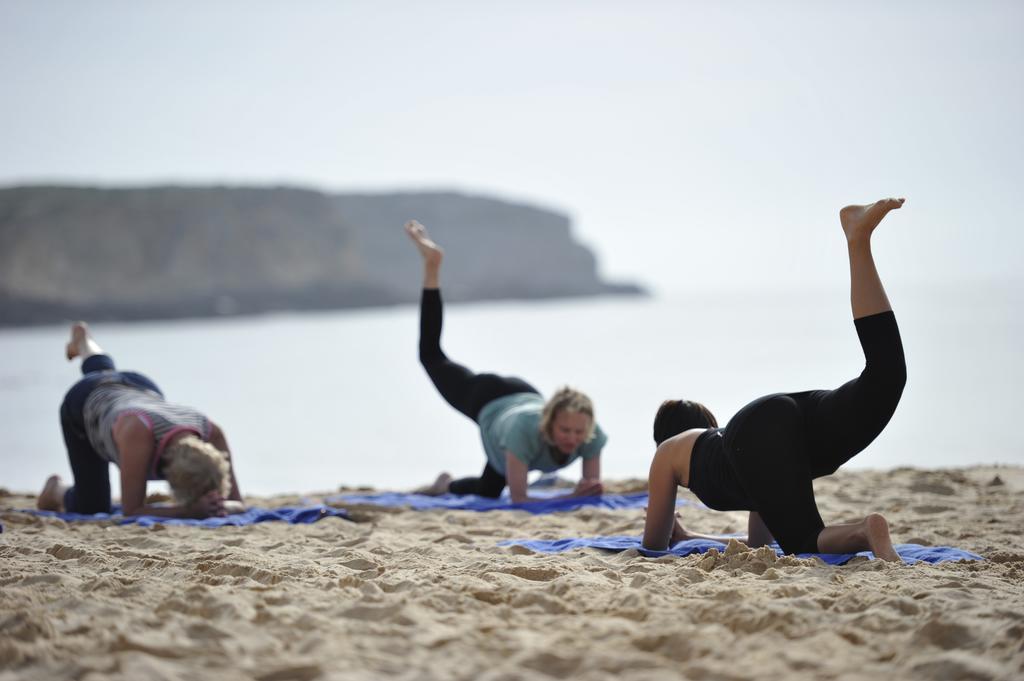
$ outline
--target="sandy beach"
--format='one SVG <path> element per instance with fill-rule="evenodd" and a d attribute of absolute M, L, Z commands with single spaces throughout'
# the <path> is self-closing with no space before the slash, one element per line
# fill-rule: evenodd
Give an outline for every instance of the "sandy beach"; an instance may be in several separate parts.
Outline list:
<path fill-rule="evenodd" d="M 262 681 L 380 679 L 890 679 L 1021 679 L 1024 671 L 1024 468 L 1003 466 L 961 469 L 842 472 L 815 485 L 822 514 L 829 521 L 850 520 L 874 509 L 889 517 L 895 542 L 955 546 L 985 556 L 984 562 L 896 565 L 859 558 L 841 567 L 732 546 L 722 555 L 646 558 L 632 551 L 617 554 L 583 550 L 551 555 L 498 545 L 498 541 L 641 533 L 644 511 L 589 509 L 535 517 L 521 512 L 410 511 L 363 506 L 350 508 L 354 522 L 330 518 L 308 525 L 265 523 L 242 528 L 145 527 L 66 522 L 13 511 L 32 506 L 32 496 L 3 493 L 0 509 L 0 681 L 59 679 L 256 679 Z M 741 532 L 745 515 L 682 507 L 683 521 L 695 531 Z M 300 496 L 281 496 L 249 502 L 276 506 L 297 503 Z M 636 491 L 643 483 L 613 483 L 613 491 Z"/>

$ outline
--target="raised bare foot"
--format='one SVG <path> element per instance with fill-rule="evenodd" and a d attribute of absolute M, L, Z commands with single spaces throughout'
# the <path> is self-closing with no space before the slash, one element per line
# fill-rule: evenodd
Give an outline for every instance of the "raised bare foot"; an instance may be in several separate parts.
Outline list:
<path fill-rule="evenodd" d="M 63 497 L 68 488 L 67 486 L 61 484 L 61 478 L 57 475 L 51 475 L 47 479 L 43 489 L 37 498 L 37 509 L 42 510 L 60 512 L 64 510 L 63 505 Z"/>
<path fill-rule="evenodd" d="M 89 337 L 89 332 L 88 327 L 85 322 L 76 322 L 71 325 L 71 334 L 70 339 L 66 346 L 66 356 L 69 361 L 85 353 L 85 345 Z"/>
<path fill-rule="evenodd" d="M 453 479 L 451 475 L 446 472 L 442 472 L 431 485 L 418 488 L 413 493 L 431 496 L 439 496 L 448 493 L 450 484 Z"/>
<path fill-rule="evenodd" d="M 416 220 L 411 220 L 405 224 L 405 230 L 409 236 L 416 245 L 423 259 L 426 266 L 435 268 L 439 267 L 443 258 L 443 250 L 434 242 L 430 239 L 425 227 Z"/>
<path fill-rule="evenodd" d="M 900 198 L 889 198 L 880 200 L 872 204 L 864 205 L 851 205 L 840 209 L 840 220 L 848 241 L 868 239 L 875 228 L 889 211 L 900 208 L 906 199 Z"/>
<path fill-rule="evenodd" d="M 879 514 L 873 513 L 866 517 L 864 521 L 867 542 L 872 552 L 877 557 L 883 560 L 893 562 L 903 562 L 894 549 L 890 537 L 888 524 L 885 518 Z"/>

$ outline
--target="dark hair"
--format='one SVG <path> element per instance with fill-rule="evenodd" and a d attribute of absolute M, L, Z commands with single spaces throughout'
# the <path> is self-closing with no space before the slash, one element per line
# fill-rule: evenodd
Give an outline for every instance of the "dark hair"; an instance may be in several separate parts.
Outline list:
<path fill-rule="evenodd" d="M 713 428 L 718 427 L 717 421 L 711 411 L 701 403 L 684 400 L 666 400 L 660 406 L 655 417 L 653 432 L 655 442 L 659 445 L 664 441 L 684 431 L 695 428 Z"/>

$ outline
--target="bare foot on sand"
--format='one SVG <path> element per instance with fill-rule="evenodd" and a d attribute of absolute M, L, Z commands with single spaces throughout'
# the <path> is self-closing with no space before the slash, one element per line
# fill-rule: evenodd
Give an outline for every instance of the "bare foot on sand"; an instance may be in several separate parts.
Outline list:
<path fill-rule="evenodd" d="M 446 472 L 442 472 L 431 485 L 425 486 L 414 490 L 414 493 L 430 496 L 439 496 L 448 493 L 450 484 L 452 481 L 452 476 Z"/>
<path fill-rule="evenodd" d="M 888 524 L 885 518 L 879 514 L 873 513 L 864 519 L 866 539 L 871 551 L 876 557 L 886 561 L 895 562 L 903 562 L 894 549 L 890 537 Z"/>
<path fill-rule="evenodd" d="M 43 489 L 37 498 L 37 509 L 41 510 L 61 512 L 64 510 L 63 505 L 63 497 L 69 486 L 61 485 L 61 478 L 57 475 L 51 475 L 47 479 Z"/>
<path fill-rule="evenodd" d="M 889 211 L 900 208 L 906 199 L 900 198 L 881 199 L 873 204 L 865 205 L 851 205 L 840 209 L 840 220 L 848 241 L 856 241 L 869 238 L 875 228 Z"/>

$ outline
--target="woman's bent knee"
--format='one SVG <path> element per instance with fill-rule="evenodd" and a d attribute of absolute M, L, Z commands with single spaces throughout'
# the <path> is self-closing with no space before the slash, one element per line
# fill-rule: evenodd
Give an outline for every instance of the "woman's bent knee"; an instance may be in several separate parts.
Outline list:
<path fill-rule="evenodd" d="M 908 376 L 906 362 L 902 358 L 894 368 L 891 379 L 894 386 L 901 396 L 906 385 Z"/>

